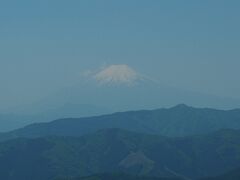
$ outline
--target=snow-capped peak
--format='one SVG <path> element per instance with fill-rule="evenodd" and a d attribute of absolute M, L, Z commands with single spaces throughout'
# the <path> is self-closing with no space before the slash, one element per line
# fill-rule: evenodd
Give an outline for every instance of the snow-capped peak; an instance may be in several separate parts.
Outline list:
<path fill-rule="evenodd" d="M 127 65 L 111 65 L 107 67 L 98 72 L 94 75 L 94 79 L 101 84 L 122 84 L 133 85 L 136 81 L 140 79 L 141 77 L 136 71 Z"/>

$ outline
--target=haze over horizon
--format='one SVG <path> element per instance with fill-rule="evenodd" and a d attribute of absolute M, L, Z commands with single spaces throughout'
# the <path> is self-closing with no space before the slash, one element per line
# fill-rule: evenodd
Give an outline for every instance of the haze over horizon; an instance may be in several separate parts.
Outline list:
<path fill-rule="evenodd" d="M 152 78 L 167 86 L 188 91 L 212 95 L 222 98 L 240 99 L 239 69 L 240 65 L 239 57 L 240 37 L 239 33 L 240 27 L 238 21 L 240 17 L 239 7 L 240 3 L 236 1 L 229 2 L 220 0 L 194 2 L 187 0 L 183 2 L 177 1 L 124 1 L 94 1 L 90 3 L 86 1 L 72 1 L 68 3 L 64 1 L 47 1 L 33 2 L 25 0 L 12 2 L 5 1 L 1 3 L 0 10 L 1 32 L 0 75 L 1 87 L 0 100 L 0 110 L 21 106 L 37 102 L 61 90 L 79 83 L 82 75 L 90 70 L 97 71 L 103 67 L 110 67 L 116 65 L 125 65 L 133 70 L 124 71 L 123 76 L 119 75 L 123 71 L 118 71 L 118 77 L 115 72 L 111 77 L 111 81 L 133 81 L 137 77 L 134 73 L 139 72 Z M 106 81 L 106 71 L 105 74 L 99 74 L 98 79 Z M 117 70 L 112 67 L 111 71 Z"/>
<path fill-rule="evenodd" d="M 235 0 L 104 0 L 43 0 L 39 1 L 25 0 L 1 0 L 0 6 L 0 180 L 240 180 L 240 49 L 240 0 Z"/>

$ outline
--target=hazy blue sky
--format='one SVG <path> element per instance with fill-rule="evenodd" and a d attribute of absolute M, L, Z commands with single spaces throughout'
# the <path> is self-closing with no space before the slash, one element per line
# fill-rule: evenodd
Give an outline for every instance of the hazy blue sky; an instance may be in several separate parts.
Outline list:
<path fill-rule="evenodd" d="M 13 1 L 1 0 L 0 5 L 0 80 L 1 84 L 0 99 L 0 107 L 31 102 L 43 97 L 63 87 L 76 83 L 80 73 L 85 70 L 97 68 L 105 64 L 126 64 L 167 84 L 190 90 L 231 97 L 240 98 L 240 85 L 239 81 L 240 73 L 240 1 L 236 0 L 195 0 L 164 0 L 84 0 L 45 0 L 37 1 L 17 0 Z"/>

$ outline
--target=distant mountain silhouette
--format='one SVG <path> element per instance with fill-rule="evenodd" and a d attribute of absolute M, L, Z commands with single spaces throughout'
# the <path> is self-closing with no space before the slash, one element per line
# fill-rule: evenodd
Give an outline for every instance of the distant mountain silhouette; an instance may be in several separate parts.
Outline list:
<path fill-rule="evenodd" d="M 100 115 L 112 112 L 113 111 L 102 107 L 101 107 L 85 104 L 65 104 L 62 106 L 58 107 L 49 109 L 46 111 L 40 113 L 22 114 L 0 114 L 0 132 L 12 131 L 12 130 L 24 127 L 25 126 L 33 123 L 48 122 L 56 119 L 63 118 L 76 118 L 83 117 Z"/>
<path fill-rule="evenodd" d="M 25 115 L 8 114 L 0 114 L 0 132 L 5 132 L 19 128 L 23 127 L 30 124 L 34 122 L 33 117 Z"/>
<path fill-rule="evenodd" d="M 228 109 L 240 107 L 240 99 L 227 98 L 196 92 L 180 89 L 166 85 L 151 77 L 142 74 L 127 65 L 113 65 L 102 69 L 98 72 L 94 72 L 90 73 L 86 76 L 79 77 L 79 81 L 75 84 L 69 87 L 64 88 L 44 98 L 30 104 L 18 107 L 10 108 L 6 113 L 15 115 L 7 117 L 7 119 L 12 119 L 11 123 L 6 124 L 6 121 L 0 117 L 0 132 L 12 130 L 16 128 L 20 128 L 31 123 L 42 122 L 48 121 L 61 118 L 72 118 L 92 116 L 100 115 L 108 113 L 118 112 L 143 109 L 154 109 L 160 107 L 170 107 L 183 102 L 192 106 L 203 107 L 210 107 L 224 109 Z M 20 117 L 21 121 L 13 118 L 17 116 Z"/>
<path fill-rule="evenodd" d="M 222 129 L 240 129 L 240 109 L 226 111 L 222 110 L 193 108 L 183 104 L 167 109 L 160 109 L 149 111 L 146 110 L 125 112 L 85 118 L 70 118 L 57 120 L 47 123 L 36 123 L 8 133 L 5 133 L 0 136 L 0 140 L 7 139 L 13 137 L 39 137 L 52 135 L 67 136 L 80 136 L 85 134 L 94 132 L 101 129 L 112 128 L 119 128 L 139 132 L 156 134 L 173 137 L 178 137 L 201 134 L 204 134 Z"/>
<path fill-rule="evenodd" d="M 228 109 L 240 107 L 240 99 L 229 98 L 225 97 L 220 97 L 199 92 L 195 92 L 166 85 L 153 77 L 150 77 L 141 73 L 127 65 L 111 65 L 99 70 L 99 71 L 86 73 L 86 75 L 80 76 L 78 82 L 68 87 L 66 87 L 40 100 L 29 105 L 13 108 L 11 112 L 19 114 L 37 114 L 48 111 L 54 108 L 56 109 L 60 108 L 65 104 L 85 104 L 112 110 L 111 113 L 114 112 L 144 109 L 154 109 L 158 107 L 170 107 L 183 102 L 192 106 L 203 107 L 210 107 L 224 109 Z M 89 116 L 96 115 L 94 114 L 90 114 Z M 71 113 L 69 117 L 72 117 Z"/>

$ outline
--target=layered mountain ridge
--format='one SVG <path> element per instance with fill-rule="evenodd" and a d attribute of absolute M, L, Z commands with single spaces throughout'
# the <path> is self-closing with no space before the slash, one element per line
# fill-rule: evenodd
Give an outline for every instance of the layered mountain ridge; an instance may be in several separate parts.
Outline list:
<path fill-rule="evenodd" d="M 2 133 L 0 140 L 18 137 L 38 137 L 55 135 L 64 136 L 80 136 L 86 134 L 95 132 L 101 129 L 114 128 L 119 128 L 137 132 L 156 134 L 173 137 L 180 137 L 193 135 L 204 134 L 223 129 L 240 129 L 240 110 L 238 109 L 226 111 L 224 110 L 219 110 L 204 108 L 195 108 L 182 104 L 172 108 L 166 109 L 166 108 L 154 110 L 131 111 L 99 116 L 83 118 L 69 118 L 56 120 L 48 123 L 40 123 L 32 124 L 23 128 L 6 133 Z"/>

